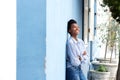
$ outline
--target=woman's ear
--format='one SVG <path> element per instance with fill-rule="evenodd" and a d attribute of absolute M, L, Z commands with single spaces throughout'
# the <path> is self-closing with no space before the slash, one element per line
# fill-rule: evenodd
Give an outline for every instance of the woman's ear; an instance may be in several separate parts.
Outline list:
<path fill-rule="evenodd" d="M 69 28 L 68 32 L 71 33 L 71 30 Z"/>

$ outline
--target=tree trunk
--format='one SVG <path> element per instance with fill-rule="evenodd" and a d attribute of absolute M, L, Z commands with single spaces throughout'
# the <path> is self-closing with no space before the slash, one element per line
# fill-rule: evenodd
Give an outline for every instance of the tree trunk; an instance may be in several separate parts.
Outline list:
<path fill-rule="evenodd" d="M 111 53 L 110 60 L 110 64 L 112 61 L 112 57 L 113 51 L 113 47 L 111 47 Z"/>
<path fill-rule="evenodd" d="M 120 80 L 120 49 L 119 52 L 119 61 L 117 73 L 116 78 L 116 80 Z"/>
<path fill-rule="evenodd" d="M 108 39 L 106 43 L 105 52 L 104 59 L 106 60 L 107 49 L 108 41 Z"/>

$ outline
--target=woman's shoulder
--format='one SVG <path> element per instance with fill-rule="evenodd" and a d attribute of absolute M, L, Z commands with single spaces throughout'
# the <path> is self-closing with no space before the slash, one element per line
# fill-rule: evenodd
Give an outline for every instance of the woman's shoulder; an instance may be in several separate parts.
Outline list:
<path fill-rule="evenodd" d="M 78 39 L 79 43 L 82 43 L 80 44 L 84 45 L 84 41 L 82 39 Z"/>
<path fill-rule="evenodd" d="M 67 39 L 67 44 L 73 44 L 73 41 L 71 37 Z"/>
<path fill-rule="evenodd" d="M 78 38 L 78 41 L 84 43 L 84 41 L 82 39 Z"/>

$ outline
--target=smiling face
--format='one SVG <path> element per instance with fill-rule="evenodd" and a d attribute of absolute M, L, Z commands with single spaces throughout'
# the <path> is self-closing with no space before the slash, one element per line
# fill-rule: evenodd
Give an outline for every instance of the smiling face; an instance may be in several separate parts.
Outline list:
<path fill-rule="evenodd" d="M 79 34 L 80 30 L 79 25 L 78 27 L 77 23 L 73 23 L 72 25 L 71 23 L 71 28 L 69 30 L 69 34 L 70 32 L 71 36 L 77 36 Z"/>

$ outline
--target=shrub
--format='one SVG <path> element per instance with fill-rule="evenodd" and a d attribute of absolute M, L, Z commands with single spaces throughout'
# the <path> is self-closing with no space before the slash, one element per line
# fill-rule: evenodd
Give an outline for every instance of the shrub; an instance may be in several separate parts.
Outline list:
<path fill-rule="evenodd" d="M 97 71 L 102 72 L 108 72 L 107 68 L 103 65 L 100 65 L 97 70 Z"/>

